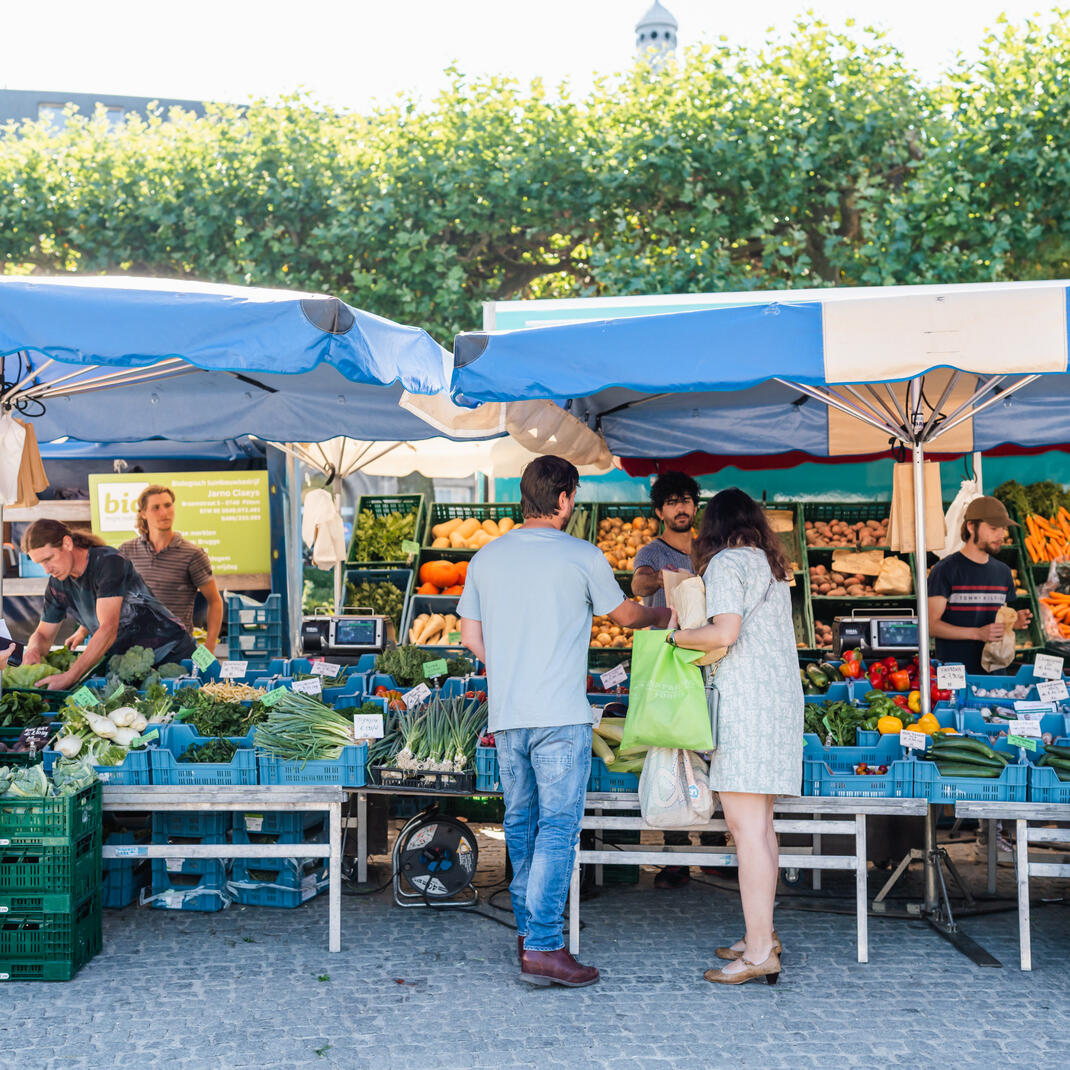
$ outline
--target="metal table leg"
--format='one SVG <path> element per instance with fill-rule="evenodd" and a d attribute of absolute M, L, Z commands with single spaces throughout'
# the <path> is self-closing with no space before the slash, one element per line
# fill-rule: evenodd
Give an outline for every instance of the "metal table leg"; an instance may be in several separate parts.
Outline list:
<path fill-rule="evenodd" d="M 579 951 L 580 923 L 580 869 L 579 854 L 577 850 L 570 882 L 569 909 L 569 950 L 572 955 L 578 955 Z"/>
<path fill-rule="evenodd" d="M 367 792 L 357 792 L 357 811 L 358 827 L 357 831 L 358 863 L 357 879 L 359 884 L 366 884 L 368 879 L 367 858 L 368 835 L 367 820 Z"/>
<path fill-rule="evenodd" d="M 861 964 L 868 962 L 868 884 L 866 820 L 865 815 L 855 814 L 856 893 L 858 960 Z"/>
<path fill-rule="evenodd" d="M 341 815 L 342 803 L 331 804 L 329 812 L 329 839 L 330 845 L 329 868 L 329 952 L 340 952 L 341 867 L 342 857 L 341 851 L 342 819 Z"/>
<path fill-rule="evenodd" d="M 1017 885 L 1020 946 L 1020 966 L 1023 971 L 1031 971 L 1031 949 L 1028 846 L 1028 821 L 1019 819 L 1016 823 L 1016 846 L 1017 870 L 1016 875 Z"/>
<path fill-rule="evenodd" d="M 991 818 L 988 822 L 987 865 L 987 890 L 990 895 L 995 895 L 996 891 L 998 844 L 997 821 Z"/>

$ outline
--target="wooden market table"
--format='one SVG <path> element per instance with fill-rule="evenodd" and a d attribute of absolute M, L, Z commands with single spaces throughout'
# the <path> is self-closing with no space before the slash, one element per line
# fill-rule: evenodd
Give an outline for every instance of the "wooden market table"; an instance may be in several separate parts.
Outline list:
<path fill-rule="evenodd" d="M 1015 855 L 1020 945 L 1020 964 L 1023 971 L 1031 971 L 1030 903 L 1029 882 L 1031 876 L 1070 878 L 1070 863 L 1031 861 L 1029 857 L 1029 844 L 1052 843 L 1065 843 L 1070 841 L 1070 829 L 1032 827 L 1029 822 L 1070 822 L 1070 806 L 1060 803 L 1024 803 L 977 801 L 960 801 L 955 804 L 955 817 L 972 818 L 990 821 L 1014 821 L 1016 825 Z M 992 845 L 995 840 L 995 830 L 990 827 L 989 840 Z"/>
<path fill-rule="evenodd" d="M 812 836 L 816 851 L 820 851 L 821 835 L 846 835 L 854 838 L 854 852 L 846 855 L 824 855 L 807 850 L 795 853 L 783 848 L 778 862 L 781 868 L 824 870 L 849 870 L 855 872 L 858 962 L 868 962 L 868 906 L 866 817 L 870 815 L 901 816 L 926 816 L 929 804 L 925 799 L 789 797 L 776 800 L 774 813 L 787 816 L 773 819 L 777 833 L 800 833 Z M 569 947 L 574 956 L 579 950 L 580 918 L 580 867 L 582 863 L 639 865 L 732 866 L 738 865 L 734 849 L 618 844 L 609 849 L 597 846 L 577 851 L 571 882 L 569 908 Z M 588 793 L 581 830 L 595 830 L 598 835 L 607 830 L 651 830 L 640 815 L 608 814 L 604 811 L 639 811 L 639 798 L 637 793 Z M 690 827 L 687 831 L 725 831 L 728 825 L 721 818 L 703 825 Z"/>
<path fill-rule="evenodd" d="M 186 787 L 162 786 L 124 786 L 103 784 L 103 808 L 105 812 L 190 811 L 285 811 L 294 812 L 325 811 L 329 816 L 329 843 L 255 844 L 186 844 L 104 845 L 101 855 L 107 859 L 232 858 L 321 857 L 329 860 L 329 952 L 340 952 L 341 904 L 341 809 L 346 797 L 341 788 L 326 786 L 208 786 Z"/>

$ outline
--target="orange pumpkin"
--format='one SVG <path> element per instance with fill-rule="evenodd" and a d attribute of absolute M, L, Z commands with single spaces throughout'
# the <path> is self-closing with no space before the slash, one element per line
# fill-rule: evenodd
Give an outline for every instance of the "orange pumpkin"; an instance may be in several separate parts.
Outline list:
<path fill-rule="evenodd" d="M 451 562 L 443 560 L 427 561 L 420 569 L 419 578 L 422 584 L 432 584 L 440 588 L 447 588 L 456 585 L 460 580 L 456 566 Z"/>
<path fill-rule="evenodd" d="M 459 596 L 463 594 L 464 588 L 463 584 L 451 586 L 442 591 L 442 595 L 455 596 Z"/>
<path fill-rule="evenodd" d="M 455 563 L 455 566 L 458 572 L 459 576 L 458 582 L 463 584 L 466 578 L 469 563 L 466 559 Z"/>
<path fill-rule="evenodd" d="M 438 595 L 442 593 L 440 588 L 433 583 L 425 582 L 417 588 L 416 593 L 420 595 Z"/>

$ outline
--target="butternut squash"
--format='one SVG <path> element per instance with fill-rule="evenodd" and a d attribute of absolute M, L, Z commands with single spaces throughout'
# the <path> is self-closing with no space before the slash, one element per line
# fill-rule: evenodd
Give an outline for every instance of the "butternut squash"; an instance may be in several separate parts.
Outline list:
<path fill-rule="evenodd" d="M 497 537 L 500 535 L 499 524 L 494 520 L 489 518 L 482 521 L 482 530 L 493 537 Z"/>
<path fill-rule="evenodd" d="M 460 549 L 464 549 L 468 548 L 467 542 L 467 538 L 460 533 L 459 530 L 453 530 L 449 536 L 449 540 L 451 548 Z"/>
<path fill-rule="evenodd" d="M 469 539 L 469 546 L 473 549 L 478 550 L 494 539 L 493 537 L 483 530 L 479 530 Z"/>
<path fill-rule="evenodd" d="M 498 521 L 498 526 L 499 534 L 504 534 L 516 526 L 515 521 L 510 517 L 507 516 L 502 518 Z"/>
<path fill-rule="evenodd" d="M 438 536 L 433 541 L 432 548 L 441 549 L 447 549 L 451 548 L 451 542 L 449 536 Z"/>
<path fill-rule="evenodd" d="M 462 518 L 455 518 L 436 525 L 432 529 L 432 535 L 436 537 L 449 537 L 455 530 L 461 526 L 462 522 Z"/>

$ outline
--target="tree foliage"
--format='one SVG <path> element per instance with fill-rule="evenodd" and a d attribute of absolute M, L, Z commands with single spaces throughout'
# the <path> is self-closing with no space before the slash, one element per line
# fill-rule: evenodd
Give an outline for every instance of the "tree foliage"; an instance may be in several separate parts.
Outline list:
<path fill-rule="evenodd" d="M 177 110 L 110 126 L 105 116 L 71 116 L 62 132 L 38 122 L 8 128 L 0 140 L 0 264 L 6 272 L 125 272 L 328 291 L 379 314 L 426 327 L 443 340 L 481 323 L 480 301 L 505 298 L 1066 277 L 1070 258 L 1070 17 L 1061 11 L 1045 22 L 998 23 L 975 62 L 960 61 L 935 85 L 926 85 L 880 32 L 848 26 L 838 31 L 811 17 L 760 50 L 705 44 L 659 71 L 642 64 L 622 76 L 600 80 L 584 101 L 537 83 L 524 87 L 505 77 L 470 82 L 453 70 L 451 86 L 426 107 L 407 99 L 367 116 L 324 110 L 302 96 L 240 108 L 214 105 L 203 119 Z"/>

